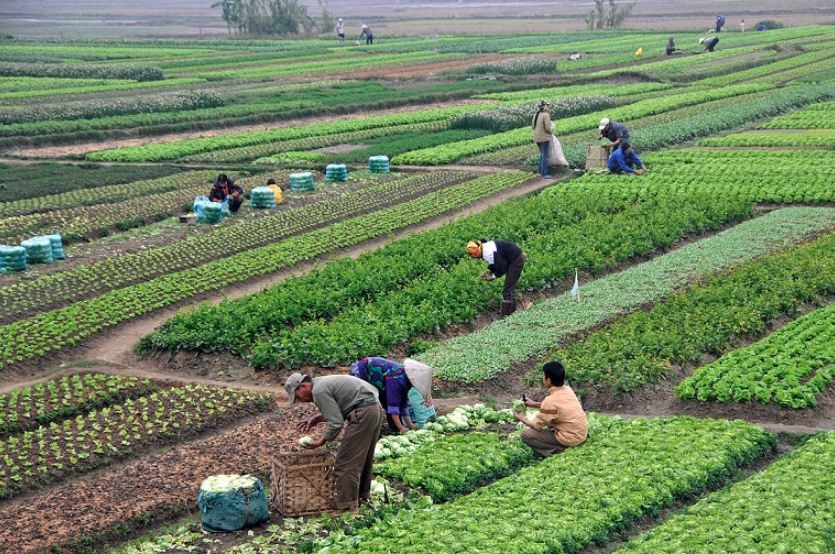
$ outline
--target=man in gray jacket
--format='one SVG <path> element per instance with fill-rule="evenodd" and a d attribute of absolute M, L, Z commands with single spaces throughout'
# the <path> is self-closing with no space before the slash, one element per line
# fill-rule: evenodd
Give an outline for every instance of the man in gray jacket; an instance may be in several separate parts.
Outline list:
<path fill-rule="evenodd" d="M 337 509 L 357 511 L 359 500 L 369 500 L 372 477 L 372 468 L 374 452 L 385 416 L 378 400 L 378 392 L 372 385 L 358 378 L 347 375 L 334 375 L 312 378 L 308 375 L 294 373 L 287 380 L 285 387 L 291 405 L 297 400 L 303 402 L 312 402 L 321 413 L 298 425 L 301 432 L 307 432 L 323 421 L 327 424 L 323 437 L 307 444 L 307 448 L 314 449 L 334 440 L 341 432 L 346 421 L 348 426 L 337 453 L 334 466 L 334 475 L 337 494 Z"/>

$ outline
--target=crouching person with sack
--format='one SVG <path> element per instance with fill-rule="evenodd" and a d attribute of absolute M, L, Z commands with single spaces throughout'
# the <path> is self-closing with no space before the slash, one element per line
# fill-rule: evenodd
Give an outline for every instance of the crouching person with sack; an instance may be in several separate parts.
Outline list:
<path fill-rule="evenodd" d="M 334 440 L 340 433 L 347 422 L 347 427 L 336 456 L 334 467 L 334 475 L 337 494 L 337 509 L 357 512 L 359 500 L 369 500 L 373 475 L 372 468 L 374 452 L 385 416 L 379 402 L 377 390 L 367 382 L 349 375 L 334 375 L 312 378 L 308 375 L 295 373 L 288 378 L 285 386 L 290 406 L 296 401 L 313 403 L 321 413 L 298 425 L 301 432 L 306 432 L 323 422 L 328 424 L 322 437 L 307 444 L 307 448 L 314 449 Z"/>

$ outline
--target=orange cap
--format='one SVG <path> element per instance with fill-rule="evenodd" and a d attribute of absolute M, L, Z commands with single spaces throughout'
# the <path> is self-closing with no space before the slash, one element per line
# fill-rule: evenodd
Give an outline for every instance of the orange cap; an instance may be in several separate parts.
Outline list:
<path fill-rule="evenodd" d="M 476 257 L 480 256 L 481 252 L 481 243 L 478 241 L 469 241 L 466 246 L 468 254 L 472 257 Z"/>

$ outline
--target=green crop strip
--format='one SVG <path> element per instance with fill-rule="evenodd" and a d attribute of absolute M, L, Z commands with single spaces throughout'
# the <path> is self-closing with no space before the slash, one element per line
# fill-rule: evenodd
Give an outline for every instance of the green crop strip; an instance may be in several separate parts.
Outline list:
<path fill-rule="evenodd" d="M 543 553 L 556 552 L 579 552 L 585 547 L 628 531 L 640 517 L 656 515 L 675 500 L 692 497 L 726 480 L 739 467 L 748 464 L 772 450 L 776 441 L 771 434 L 747 423 L 679 418 L 624 421 L 600 416 L 585 444 L 522 469 L 514 474 L 446 504 L 404 510 L 350 536 L 343 535 L 333 540 L 327 551 L 332 554 L 345 552 L 386 553 L 394 551 L 427 554 L 471 552 L 503 554 L 507 552 Z M 535 512 L 549 517 L 530 517 Z"/>
<path fill-rule="evenodd" d="M 832 523 L 835 519 L 835 432 L 827 432 L 811 439 L 764 470 L 726 489 L 713 493 L 616 551 L 617 554 L 663 554 L 729 552 L 801 552 L 809 554 L 823 554 L 833 551 L 834 542 Z"/>
<path fill-rule="evenodd" d="M 760 126 L 761 129 L 835 129 L 835 102 L 823 102 L 818 104 L 814 104 L 796 112 L 778 117 Z"/>
<path fill-rule="evenodd" d="M 645 312 L 637 312 L 553 354 L 571 368 L 572 382 L 584 385 L 604 386 L 618 392 L 631 391 L 670 376 L 673 365 L 684 366 L 689 363 L 697 363 L 707 355 L 722 355 L 738 341 L 747 336 L 760 337 L 779 316 L 794 316 L 804 304 L 835 294 L 835 257 L 829 255 L 835 248 L 835 235 L 829 235 L 809 245 L 748 262 L 726 275 L 714 277 L 690 290 L 674 295 Z M 798 388 L 796 396 L 790 390 L 780 396 L 784 404 L 798 403 L 797 408 L 814 401 L 814 394 L 829 382 L 830 375 L 824 370 L 822 381 L 811 384 L 808 389 Z M 751 400 L 751 389 L 740 384 L 738 400 Z M 692 384 L 680 389 L 693 397 Z M 535 383 L 541 376 L 531 374 L 530 381 Z"/>
<path fill-rule="evenodd" d="M 239 133 L 215 137 L 204 138 L 94 152 L 86 156 L 89 160 L 112 161 L 154 161 L 166 159 L 175 159 L 199 153 L 230 148 L 323 135 L 334 134 L 373 128 L 422 123 L 443 120 L 453 115 L 483 109 L 483 106 L 471 105 L 452 108 L 424 110 L 357 119 L 344 120 L 276 130 Z"/>
<path fill-rule="evenodd" d="M 695 398 L 701 401 L 711 400 L 745 402 L 754 400 L 765 404 L 776 403 L 784 407 L 799 408 L 816 406 L 816 397 L 835 379 L 835 303 L 811 313 L 785 326 L 768 337 L 748 347 L 728 353 L 715 362 L 697 369 L 694 374 L 677 387 L 676 394 L 686 400 Z"/>
<path fill-rule="evenodd" d="M 830 50 L 800 54 L 790 58 L 759 66 L 748 70 L 701 80 L 694 84 L 709 86 L 723 86 L 743 81 L 765 79 L 770 82 L 780 80 L 789 80 L 793 77 L 795 69 L 801 69 L 800 76 L 805 71 L 814 71 L 811 67 L 804 67 L 823 62 L 826 67 L 835 64 L 835 58 Z M 815 70 L 819 67 L 823 70 L 822 66 L 815 65 Z M 787 70 L 792 71 L 784 74 Z"/>
<path fill-rule="evenodd" d="M 44 425 L 86 413 L 92 410 L 146 395 L 157 390 L 157 385 L 147 379 L 94 373 L 87 373 L 55 378 L 42 383 L 13 390 L 0 396 L 0 435 L 34 429 L 40 425 Z"/>
<path fill-rule="evenodd" d="M 39 358 L 50 352 L 73 345 L 103 329 L 171 304 L 257 276 L 272 273 L 337 249 L 350 246 L 467 205 L 477 200 L 526 181 L 530 175 L 520 172 L 507 172 L 484 177 L 432 193 L 411 201 L 367 215 L 353 218 L 331 226 L 197 267 L 156 278 L 136 285 L 111 292 L 93 299 L 79 302 L 62 309 L 44 313 L 0 327 L 0 365 L 4 367 L 10 364 Z"/>
<path fill-rule="evenodd" d="M 375 472 L 385 477 L 397 479 L 410 488 L 423 490 L 435 500 L 442 502 L 470 491 L 484 483 L 504 477 L 533 462 L 535 458 L 532 450 L 514 436 L 503 440 L 495 433 L 474 433 L 444 438 L 421 446 L 412 454 L 375 466 Z"/>
<path fill-rule="evenodd" d="M 657 301 L 688 283 L 737 266 L 746 261 L 790 245 L 811 234 L 826 232 L 835 226 L 835 210 L 820 208 L 785 208 L 741 224 L 710 238 L 691 244 L 630 269 L 587 283 L 581 287 L 581 302 L 577 302 L 567 293 L 534 305 L 530 310 L 516 313 L 472 334 L 449 340 L 446 344 L 417 357 L 433 367 L 440 378 L 454 381 L 473 382 L 489 379 L 506 371 L 514 364 L 524 362 L 532 357 L 543 354 L 571 335 L 581 332 L 649 302 Z"/>
<path fill-rule="evenodd" d="M 835 129 L 819 129 L 801 133 L 745 133 L 735 134 L 719 137 L 704 139 L 699 142 L 698 146 L 717 147 L 815 147 L 835 149 Z"/>

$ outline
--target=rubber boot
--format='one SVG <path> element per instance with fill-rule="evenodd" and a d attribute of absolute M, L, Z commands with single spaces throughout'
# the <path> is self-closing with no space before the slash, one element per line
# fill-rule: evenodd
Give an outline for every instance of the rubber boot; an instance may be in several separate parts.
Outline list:
<path fill-rule="evenodd" d="M 516 308 L 516 303 L 515 299 L 510 301 L 502 301 L 500 313 L 501 317 L 504 317 L 510 315 L 515 312 Z"/>

